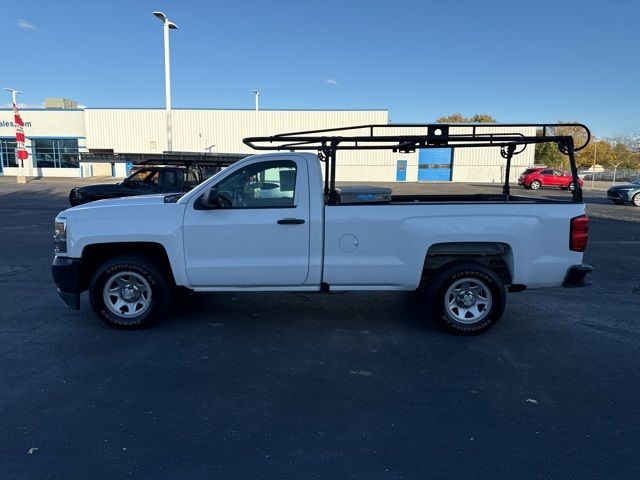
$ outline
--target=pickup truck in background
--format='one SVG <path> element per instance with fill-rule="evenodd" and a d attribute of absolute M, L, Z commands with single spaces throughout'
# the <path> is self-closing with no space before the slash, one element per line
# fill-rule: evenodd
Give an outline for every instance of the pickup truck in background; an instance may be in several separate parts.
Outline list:
<path fill-rule="evenodd" d="M 75 206 L 102 199 L 162 193 L 184 193 L 203 181 L 201 168 L 178 166 L 166 166 L 160 165 L 136 168 L 129 176 L 119 183 L 90 185 L 73 188 L 69 195 L 69 202 L 71 206 Z"/>
<path fill-rule="evenodd" d="M 423 291 L 427 302 L 424 317 L 436 318 L 450 333 L 475 334 L 491 328 L 504 312 L 507 291 L 519 291 L 529 288 L 586 286 L 585 276 L 592 268 L 581 263 L 588 236 L 588 221 L 582 201 L 565 202 L 497 194 L 425 198 L 421 196 L 398 196 L 383 188 L 356 186 L 341 189 L 324 180 L 318 155 L 306 152 L 278 152 L 246 157 L 182 195 L 154 195 L 106 200 L 65 210 L 55 218 L 55 256 L 52 271 L 60 296 L 70 308 L 79 309 L 81 292 L 89 290 L 89 300 L 96 314 L 110 326 L 129 329 L 143 327 L 167 311 L 173 292 L 180 288 L 196 292 L 244 291 L 291 291 L 324 292 L 371 290 Z"/>

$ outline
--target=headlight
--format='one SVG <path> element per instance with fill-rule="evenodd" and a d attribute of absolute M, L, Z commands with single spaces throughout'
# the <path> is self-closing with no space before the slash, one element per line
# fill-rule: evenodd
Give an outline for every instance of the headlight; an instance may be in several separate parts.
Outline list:
<path fill-rule="evenodd" d="M 62 218 L 57 218 L 54 222 L 54 236 L 53 234 L 55 249 L 55 253 L 66 253 L 67 250 L 66 219 Z"/>

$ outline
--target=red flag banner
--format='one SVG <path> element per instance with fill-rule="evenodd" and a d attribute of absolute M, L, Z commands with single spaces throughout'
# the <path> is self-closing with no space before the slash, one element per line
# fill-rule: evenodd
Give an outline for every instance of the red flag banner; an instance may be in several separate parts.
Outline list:
<path fill-rule="evenodd" d="M 17 154 L 19 160 L 24 160 L 28 158 L 28 153 L 25 146 L 24 121 L 23 123 L 18 109 L 16 104 L 14 102 L 13 106 L 14 112 L 14 116 L 16 127 L 16 132 Z"/>

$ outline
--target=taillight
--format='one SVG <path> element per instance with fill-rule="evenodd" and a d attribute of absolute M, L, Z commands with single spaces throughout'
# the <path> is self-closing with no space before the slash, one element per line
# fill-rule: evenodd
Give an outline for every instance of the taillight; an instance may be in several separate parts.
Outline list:
<path fill-rule="evenodd" d="M 588 237 L 588 229 L 589 219 L 587 215 L 580 215 L 582 216 L 575 217 L 571 219 L 570 228 L 570 250 L 580 252 L 582 252 L 586 249 Z"/>

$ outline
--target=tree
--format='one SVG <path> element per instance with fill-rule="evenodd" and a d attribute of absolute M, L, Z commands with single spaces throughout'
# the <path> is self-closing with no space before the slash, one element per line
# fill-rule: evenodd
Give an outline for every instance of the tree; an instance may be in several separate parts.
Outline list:
<path fill-rule="evenodd" d="M 615 162 L 620 166 L 624 168 L 637 168 L 637 159 L 635 156 L 624 143 L 613 142 L 613 153 L 615 158 Z"/>
<path fill-rule="evenodd" d="M 622 144 L 626 146 L 632 153 L 640 153 L 640 131 L 635 133 L 630 133 L 613 137 L 609 140 L 616 144 Z"/>
<path fill-rule="evenodd" d="M 496 123 L 496 121 L 491 115 L 485 114 L 474 114 L 471 118 L 471 122 L 476 123 Z"/>
<path fill-rule="evenodd" d="M 537 164 L 563 169 L 565 157 L 559 150 L 557 144 L 552 142 L 546 142 L 544 143 L 536 144 L 534 162 Z"/>
<path fill-rule="evenodd" d="M 576 123 L 580 123 L 576 121 L 568 122 L 563 121 L 559 121 L 560 126 L 552 128 L 547 133 L 551 135 L 562 136 L 572 136 L 574 143 L 574 147 L 581 147 L 587 140 L 587 135 L 584 129 L 567 125 L 566 127 L 561 124 Z"/>
<path fill-rule="evenodd" d="M 612 147 L 608 142 L 601 140 L 596 140 L 590 142 L 585 148 L 576 153 L 576 162 L 578 166 L 588 168 L 596 164 L 608 167 L 616 162 Z"/>
<path fill-rule="evenodd" d="M 496 121 L 491 115 L 485 114 L 475 114 L 470 117 L 464 117 L 461 113 L 457 112 L 446 116 L 439 117 L 435 122 L 442 123 L 496 123 Z"/>
<path fill-rule="evenodd" d="M 446 116 L 439 117 L 436 121 L 436 122 L 441 123 L 467 123 L 470 121 L 460 113 L 453 113 L 453 114 Z"/>

